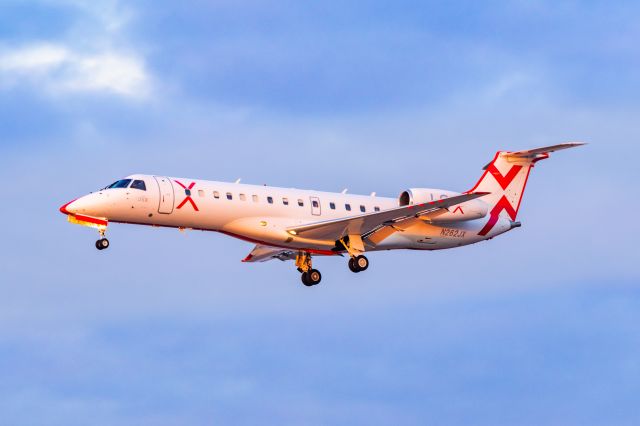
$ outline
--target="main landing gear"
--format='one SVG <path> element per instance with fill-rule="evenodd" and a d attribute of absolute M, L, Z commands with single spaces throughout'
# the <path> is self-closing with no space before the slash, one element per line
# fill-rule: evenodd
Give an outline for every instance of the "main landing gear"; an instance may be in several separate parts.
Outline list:
<path fill-rule="evenodd" d="M 321 273 L 317 270 L 312 268 L 312 263 L 311 254 L 304 252 L 300 252 L 296 257 L 296 266 L 301 274 L 301 278 L 302 282 L 305 286 L 310 287 L 319 284 L 322 278 Z"/>
<path fill-rule="evenodd" d="M 95 245 L 98 250 L 103 250 L 108 248 L 110 244 L 108 239 L 106 238 L 105 237 L 106 229 L 99 229 L 99 233 L 101 238 L 96 241 Z"/>
<path fill-rule="evenodd" d="M 369 266 L 368 258 L 361 254 L 366 250 L 360 235 L 355 234 L 342 238 L 338 241 L 348 253 L 350 257 L 348 264 L 350 270 L 355 273 L 365 271 Z"/>
<path fill-rule="evenodd" d="M 349 259 L 348 265 L 350 270 L 355 273 L 361 272 L 366 270 L 369 266 L 369 262 L 367 258 L 363 255 L 358 255 Z"/>

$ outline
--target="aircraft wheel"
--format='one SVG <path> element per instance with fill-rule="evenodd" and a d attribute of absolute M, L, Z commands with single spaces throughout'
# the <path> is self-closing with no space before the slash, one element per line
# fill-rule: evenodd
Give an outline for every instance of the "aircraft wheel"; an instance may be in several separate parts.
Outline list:
<path fill-rule="evenodd" d="M 301 275 L 301 279 L 303 284 L 308 287 L 312 286 L 313 284 L 310 282 L 309 277 L 307 272 L 303 272 Z"/>
<path fill-rule="evenodd" d="M 307 272 L 307 280 L 310 284 L 311 285 L 316 285 L 320 283 L 322 277 L 320 272 L 316 269 L 312 269 Z"/>
<path fill-rule="evenodd" d="M 109 240 L 105 238 L 103 238 L 101 239 L 96 241 L 95 245 L 98 250 L 103 250 L 109 247 Z"/>
<path fill-rule="evenodd" d="M 350 258 L 348 262 L 349 269 L 353 272 L 356 273 L 360 272 L 360 271 L 357 266 L 354 258 Z"/>
<path fill-rule="evenodd" d="M 365 256 L 361 255 L 355 258 L 354 263 L 357 268 L 359 272 L 367 270 L 369 266 L 369 262 L 367 258 Z"/>

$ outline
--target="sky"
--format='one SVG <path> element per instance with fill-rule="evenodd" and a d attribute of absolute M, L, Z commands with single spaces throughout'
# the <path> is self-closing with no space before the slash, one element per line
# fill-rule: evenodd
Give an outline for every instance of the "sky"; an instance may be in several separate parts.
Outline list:
<path fill-rule="evenodd" d="M 0 219 L 0 423 L 14 425 L 396 425 L 635 425 L 640 423 L 640 281 L 635 214 L 638 210 L 640 86 L 639 3 L 631 1 L 345 1 L 305 2 L 260 0 L 234 1 L 2 0 L 0 7 L 0 177 L 4 183 L 5 203 Z M 431 187 L 462 191 L 471 188 L 497 149 L 525 149 L 568 141 L 589 142 L 586 147 L 557 153 L 535 167 L 518 216 L 524 226 L 489 242 L 447 251 L 372 253 L 369 271 L 354 276 L 343 259 L 319 258 L 314 263 L 323 273 L 322 285 L 305 288 L 291 263 L 242 264 L 252 245 L 214 233 L 110 225 L 108 251 L 95 251 L 96 231 L 68 224 L 57 208 L 133 172 L 336 191 L 395 196 L 406 188 Z"/>

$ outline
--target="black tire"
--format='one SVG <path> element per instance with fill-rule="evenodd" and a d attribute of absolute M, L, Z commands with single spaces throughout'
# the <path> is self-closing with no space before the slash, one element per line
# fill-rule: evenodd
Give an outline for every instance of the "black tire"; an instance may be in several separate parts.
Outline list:
<path fill-rule="evenodd" d="M 369 262 L 367 258 L 365 256 L 361 255 L 355 258 L 354 262 L 359 271 L 363 271 L 367 270 L 369 266 Z"/>
<path fill-rule="evenodd" d="M 95 243 L 95 245 L 96 249 L 101 250 L 103 249 L 100 244 L 100 240 L 97 240 Z"/>
<path fill-rule="evenodd" d="M 307 280 L 310 284 L 311 285 L 315 285 L 319 284 L 322 278 L 322 277 L 321 273 L 317 270 L 316 269 L 312 269 L 307 272 Z"/>
<path fill-rule="evenodd" d="M 349 268 L 352 272 L 357 273 L 361 271 L 358 269 L 354 258 L 350 258 L 348 262 L 348 263 Z"/>
<path fill-rule="evenodd" d="M 103 238 L 99 240 L 98 239 L 97 244 L 101 247 L 98 249 L 102 250 L 107 249 L 109 246 L 109 240 L 105 238 Z"/>
<path fill-rule="evenodd" d="M 311 282 L 309 281 L 308 274 L 307 272 L 303 272 L 301 275 L 301 279 L 303 284 L 308 287 L 312 286 Z"/>

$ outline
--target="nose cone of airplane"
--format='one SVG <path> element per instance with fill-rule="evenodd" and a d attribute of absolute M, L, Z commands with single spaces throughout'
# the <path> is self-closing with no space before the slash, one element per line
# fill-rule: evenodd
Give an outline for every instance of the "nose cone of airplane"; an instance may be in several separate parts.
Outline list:
<path fill-rule="evenodd" d="M 73 214 L 75 213 L 75 210 L 73 206 L 71 205 L 76 201 L 75 199 L 67 203 L 60 207 L 60 212 L 66 215 Z"/>
<path fill-rule="evenodd" d="M 99 217 L 106 216 L 108 208 L 108 202 L 99 194 L 93 193 L 81 197 L 70 202 L 60 207 L 60 212 L 69 215 L 85 215 Z"/>

